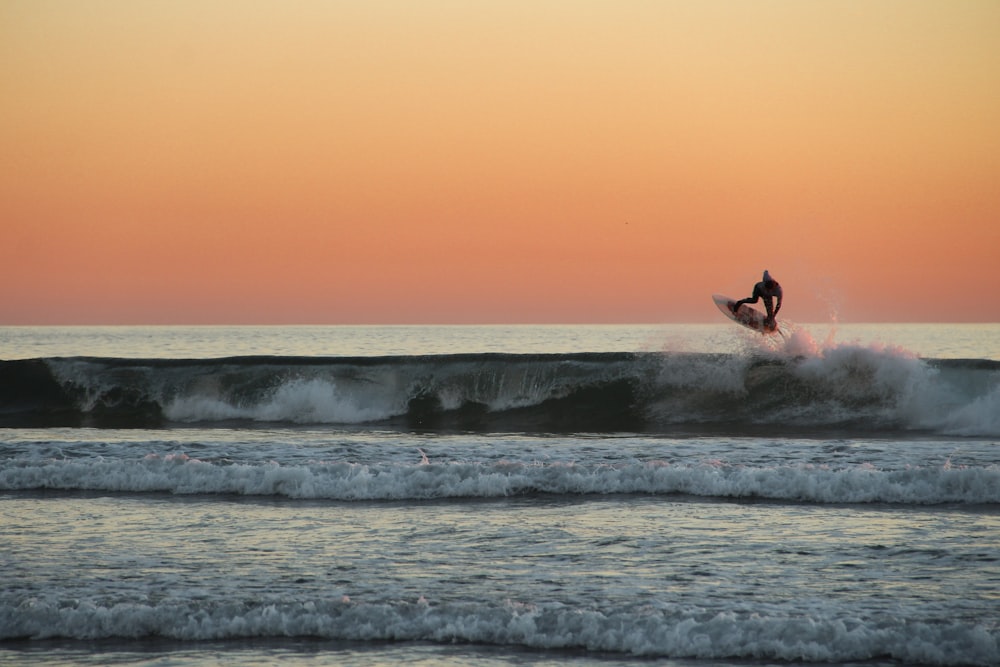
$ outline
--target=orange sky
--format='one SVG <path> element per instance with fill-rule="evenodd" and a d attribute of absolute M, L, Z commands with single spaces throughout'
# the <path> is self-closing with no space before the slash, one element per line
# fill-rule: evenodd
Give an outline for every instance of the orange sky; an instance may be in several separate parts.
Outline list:
<path fill-rule="evenodd" d="M 785 286 L 784 316 L 795 321 L 998 321 L 1000 302 L 1000 1 L 834 1 L 506 0 L 497 3 L 456 0 L 275 1 L 5 0 L 0 5 L 0 324 L 201 323 L 716 322 L 713 291 L 747 297 L 765 267 Z"/>

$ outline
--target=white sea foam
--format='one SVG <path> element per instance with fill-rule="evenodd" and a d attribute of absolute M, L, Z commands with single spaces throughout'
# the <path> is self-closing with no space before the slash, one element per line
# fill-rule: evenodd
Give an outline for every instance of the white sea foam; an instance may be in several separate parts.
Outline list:
<path fill-rule="evenodd" d="M 925 360 L 903 347 L 878 343 L 861 344 L 835 342 L 833 332 L 823 342 L 815 341 L 807 329 L 797 329 L 781 348 L 768 354 L 789 364 L 797 377 L 807 381 L 824 395 L 833 422 L 850 418 L 853 411 L 862 416 L 877 416 L 888 421 L 895 421 L 905 428 L 933 431 L 951 435 L 982 436 L 1000 435 L 1000 376 L 983 374 L 992 388 L 962 386 L 969 373 L 959 373 L 953 378 L 947 377 Z"/>
<path fill-rule="evenodd" d="M 283 421 L 298 423 L 335 423 L 354 424 L 383 419 L 405 412 L 405 403 L 401 406 L 356 394 L 339 391 L 336 382 L 315 378 L 297 378 L 281 384 L 269 395 L 260 400 L 237 403 L 214 394 L 195 393 L 180 396 L 169 402 L 163 411 L 169 420 L 181 422 L 218 421 L 232 420 Z M 361 404 L 366 397 L 368 402 Z"/>
<path fill-rule="evenodd" d="M 798 502 L 934 504 L 949 503 L 1000 504 L 1000 467 L 978 468 L 953 467 L 947 462 L 938 467 L 922 467 L 885 471 L 867 465 L 839 468 L 805 465 L 770 467 L 731 466 L 716 462 L 697 465 L 675 465 L 658 461 L 617 465 L 576 465 L 569 463 L 422 463 L 415 465 L 325 463 L 306 466 L 267 464 L 218 464 L 180 457 L 151 456 L 141 461 L 65 460 L 10 466 L 0 469 L 0 490 L 56 489 L 209 494 L 273 495 L 297 498 L 347 500 L 384 500 L 468 497 L 500 497 L 530 493 L 577 494 L 680 494 L 726 498 L 763 498 Z"/>
<path fill-rule="evenodd" d="M 366 604 L 334 593 L 329 600 L 204 603 L 192 601 L 164 601 L 157 604 L 126 603 L 112 604 L 97 600 L 61 600 L 38 597 L 15 601 L 0 599 L 0 638 L 69 638 L 85 640 L 158 636 L 188 641 L 272 637 L 314 637 L 363 641 L 390 640 L 525 646 L 543 649 L 578 649 L 652 657 L 712 659 L 763 659 L 833 663 L 889 657 L 902 663 L 936 665 L 992 665 L 1000 658 L 1000 635 L 996 627 L 958 621 L 931 624 L 887 617 L 845 616 L 789 604 L 748 613 L 663 604 L 604 612 L 597 609 L 513 601 L 501 605 L 475 602 L 436 604 L 423 598 L 410 602 Z"/>

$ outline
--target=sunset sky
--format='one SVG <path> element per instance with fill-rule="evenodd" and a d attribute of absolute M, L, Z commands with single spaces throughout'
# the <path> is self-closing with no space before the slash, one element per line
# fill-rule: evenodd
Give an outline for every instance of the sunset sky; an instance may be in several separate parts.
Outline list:
<path fill-rule="evenodd" d="M 713 291 L 744 298 L 767 268 L 786 290 L 783 316 L 799 322 L 996 321 L 1000 318 L 1000 3 L 993 0 L 752 1 L 590 0 L 259 0 L 0 0 L 0 324 L 717 322 Z"/>

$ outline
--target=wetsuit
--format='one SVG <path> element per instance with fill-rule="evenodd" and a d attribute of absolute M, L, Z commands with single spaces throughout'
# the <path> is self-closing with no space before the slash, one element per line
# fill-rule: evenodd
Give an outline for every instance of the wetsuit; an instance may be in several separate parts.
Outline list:
<path fill-rule="evenodd" d="M 767 320 L 772 322 L 780 309 L 782 302 L 782 290 L 780 284 L 776 281 L 771 280 L 771 288 L 763 281 L 756 283 L 751 297 L 737 301 L 732 305 L 732 309 L 735 313 L 743 303 L 756 304 L 762 297 L 767 314 Z M 774 298 L 777 298 L 777 304 L 773 302 Z"/>

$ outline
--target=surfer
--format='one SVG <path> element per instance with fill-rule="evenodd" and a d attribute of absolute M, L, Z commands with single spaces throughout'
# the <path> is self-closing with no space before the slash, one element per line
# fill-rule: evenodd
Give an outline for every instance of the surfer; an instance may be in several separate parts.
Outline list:
<path fill-rule="evenodd" d="M 763 298 L 767 316 L 764 326 L 771 327 L 775 326 L 775 318 L 782 306 L 782 289 L 779 283 L 770 276 L 766 269 L 763 273 L 762 281 L 755 284 L 751 297 L 734 302 L 731 308 L 735 314 L 741 305 L 747 303 L 756 304 L 759 299 Z M 777 301 L 774 303 L 775 297 Z"/>

